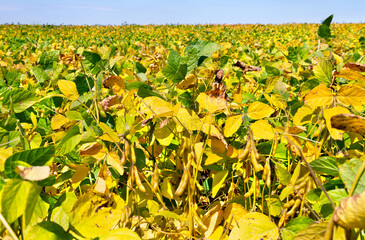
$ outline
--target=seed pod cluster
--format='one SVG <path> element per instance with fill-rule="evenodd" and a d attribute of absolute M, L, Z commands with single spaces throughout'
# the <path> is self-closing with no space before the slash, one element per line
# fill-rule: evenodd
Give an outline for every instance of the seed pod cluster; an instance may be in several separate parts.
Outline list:
<path fill-rule="evenodd" d="M 285 225 L 295 214 L 299 209 L 302 203 L 302 198 L 305 198 L 305 195 L 310 191 L 315 188 L 315 184 L 313 178 L 309 177 L 306 175 L 297 180 L 293 188 L 294 192 L 291 199 L 282 205 L 283 209 L 284 209 L 280 218 L 278 226 L 281 227 Z"/>
<path fill-rule="evenodd" d="M 245 160 L 248 156 L 250 154 L 251 163 L 254 168 L 256 172 L 262 171 L 264 169 L 262 165 L 259 162 L 260 158 L 260 154 L 259 154 L 254 141 L 252 137 L 252 134 L 249 133 L 246 145 L 243 151 L 238 157 L 239 160 Z"/>
<path fill-rule="evenodd" d="M 256 176 L 253 181 L 250 188 L 244 195 L 245 198 L 247 198 L 254 194 L 255 193 L 256 198 L 260 193 L 260 185 L 259 180 Z"/>

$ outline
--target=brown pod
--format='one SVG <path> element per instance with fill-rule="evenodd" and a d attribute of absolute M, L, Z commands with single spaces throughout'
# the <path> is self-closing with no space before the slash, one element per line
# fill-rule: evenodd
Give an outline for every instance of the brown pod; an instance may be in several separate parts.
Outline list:
<path fill-rule="evenodd" d="M 250 151 L 251 147 L 251 143 L 250 139 L 248 139 L 244 150 L 243 151 L 238 157 L 239 161 L 240 160 L 246 159 Z"/>
<path fill-rule="evenodd" d="M 263 170 L 263 166 L 257 161 L 256 154 L 255 155 L 253 148 L 251 151 L 251 161 L 252 165 L 257 173 L 258 172 L 259 172 Z"/>
<path fill-rule="evenodd" d="M 189 181 L 189 168 L 185 167 L 187 168 L 184 168 L 184 172 L 181 179 L 177 189 L 176 188 L 175 195 L 177 196 L 181 196 L 185 190 L 187 185 Z"/>
<path fill-rule="evenodd" d="M 124 153 L 122 157 L 122 161 L 123 161 L 123 157 L 125 162 L 130 155 L 130 144 L 129 140 L 125 139 L 124 142 Z M 124 165 L 126 164 L 122 162 L 123 166 Z"/>
<path fill-rule="evenodd" d="M 133 170 L 135 178 L 135 182 L 140 191 L 145 192 L 146 192 L 146 190 L 143 184 L 142 183 L 141 179 L 139 175 L 138 169 L 137 169 L 136 165 L 133 165 L 134 170 Z"/>
<path fill-rule="evenodd" d="M 133 185 L 135 181 L 135 177 L 133 165 L 132 167 L 131 165 L 130 170 L 128 175 L 127 186 L 128 190 L 131 190 L 133 187 Z"/>
<path fill-rule="evenodd" d="M 155 163 L 153 176 L 152 177 L 151 182 L 151 186 L 153 190 L 153 191 L 157 191 L 159 186 L 159 170 L 157 166 L 157 163 Z"/>

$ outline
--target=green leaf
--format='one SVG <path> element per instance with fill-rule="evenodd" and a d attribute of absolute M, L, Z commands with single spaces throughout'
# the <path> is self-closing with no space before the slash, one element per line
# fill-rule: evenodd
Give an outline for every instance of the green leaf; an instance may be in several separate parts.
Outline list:
<path fill-rule="evenodd" d="M 332 79 L 332 66 L 327 60 L 323 58 L 319 58 L 319 62 L 313 69 L 315 76 L 318 80 L 320 82 L 326 85 L 330 84 Z"/>
<path fill-rule="evenodd" d="M 1 194 L 1 211 L 8 223 L 12 223 L 21 216 L 24 216 L 26 225 L 28 224 L 31 218 L 38 199 L 38 197 L 41 191 L 41 187 L 34 183 L 17 179 L 12 179 L 7 182 L 3 188 Z"/>
<path fill-rule="evenodd" d="M 213 199 L 221 188 L 225 180 L 228 175 L 229 170 L 222 170 L 213 175 L 213 179 L 212 194 Z"/>
<path fill-rule="evenodd" d="M 184 52 L 184 57 L 185 55 L 184 61 L 187 65 L 187 72 L 191 72 L 194 68 L 201 65 L 205 59 L 209 57 L 215 52 L 220 49 L 220 45 L 212 42 L 202 41 L 203 40 L 198 40 L 189 44 L 186 48 Z"/>
<path fill-rule="evenodd" d="M 30 107 L 36 103 L 37 103 L 40 98 L 33 92 L 31 92 L 23 88 L 19 88 L 21 89 L 15 89 L 11 90 L 9 89 L 2 93 L 3 98 L 2 102 L 4 106 L 6 106 L 10 111 L 11 105 L 14 110 L 15 113 L 19 113 L 25 110 Z"/>
<path fill-rule="evenodd" d="M 268 65 L 265 66 L 265 70 L 266 72 L 268 77 L 280 76 L 280 70 L 278 68 Z"/>
<path fill-rule="evenodd" d="M 5 161 L 5 173 L 8 178 L 18 178 L 20 177 L 15 171 L 18 165 L 24 165 L 21 163 L 25 163 L 30 165 L 31 166 L 42 166 L 46 164 L 54 155 L 55 150 L 53 146 L 49 146 L 49 147 L 38 148 L 29 150 L 22 151 L 15 153 L 11 156 Z"/>
<path fill-rule="evenodd" d="M 72 235 L 64 230 L 61 226 L 56 223 L 48 221 L 44 221 L 44 222 L 39 223 L 31 228 L 27 233 L 26 235 L 26 239 L 33 240 L 69 240 L 74 239 Z"/>
<path fill-rule="evenodd" d="M 339 166 L 339 170 L 340 176 L 344 183 L 348 191 L 350 191 L 353 183 L 358 172 L 362 164 L 363 160 L 356 158 L 352 158 L 352 159 L 342 162 Z M 362 174 L 362 175 L 355 189 L 354 194 L 355 195 L 365 191 L 365 174 Z"/>
<path fill-rule="evenodd" d="M 327 174 L 333 176 L 339 176 L 339 170 L 337 166 L 337 161 L 335 157 L 331 157 L 325 156 L 326 157 L 321 157 L 311 162 L 310 162 L 309 166 L 310 165 L 314 171 L 321 173 Z"/>
<path fill-rule="evenodd" d="M 39 62 L 43 68 L 45 70 L 52 69 L 53 67 L 53 62 L 58 62 L 59 58 L 60 51 L 58 50 L 54 50 L 52 51 L 45 51 L 41 56 Z"/>
<path fill-rule="evenodd" d="M 69 229 L 69 225 L 70 217 L 73 206 L 77 200 L 77 199 L 76 195 L 72 192 L 66 192 L 61 195 L 57 201 L 52 211 L 51 220 L 58 224 L 66 231 Z"/>
<path fill-rule="evenodd" d="M 76 125 L 70 129 L 62 140 L 56 147 L 56 155 L 60 156 L 68 153 L 75 149 L 76 145 L 81 141 L 82 137 L 81 133 L 80 135 L 80 130 L 78 125 Z"/>
<path fill-rule="evenodd" d="M 328 26 L 324 24 L 323 24 L 319 26 L 318 29 L 317 33 L 319 37 L 324 38 L 330 38 L 331 36 L 331 31 L 329 27 L 330 26 Z"/>
<path fill-rule="evenodd" d="M 324 236 L 326 232 L 328 223 L 326 222 L 323 222 L 319 223 L 314 223 L 312 224 L 308 227 L 303 229 L 297 233 L 293 239 L 294 240 L 309 240 L 324 239 Z"/>
<path fill-rule="evenodd" d="M 330 27 L 331 21 L 332 23 L 333 15 L 334 14 L 331 15 L 325 19 L 322 23 L 323 24 L 329 27 Z"/>
<path fill-rule="evenodd" d="M 182 81 L 185 77 L 187 73 L 187 64 L 182 64 L 181 61 L 181 57 L 177 51 L 172 50 L 169 55 L 168 61 L 168 65 L 162 70 L 162 72 L 166 78 L 167 78 L 175 83 Z"/>
<path fill-rule="evenodd" d="M 290 182 L 291 176 L 291 175 L 288 171 L 286 167 L 282 165 L 277 163 L 276 166 L 276 173 L 280 183 L 284 185 L 286 185 Z"/>
<path fill-rule="evenodd" d="M 91 87 L 91 90 L 94 86 L 94 82 L 92 78 L 85 75 L 85 74 L 81 74 L 77 76 L 73 82 L 76 84 L 77 92 L 81 95 L 86 92 L 89 92 Z M 90 85 L 90 89 L 89 87 Z"/>
<path fill-rule="evenodd" d="M 282 230 L 282 234 L 283 240 L 291 240 L 300 230 L 305 229 L 313 222 L 315 222 L 311 219 L 303 216 L 299 216 L 290 221 L 289 222 Z"/>
<path fill-rule="evenodd" d="M 32 71 L 34 75 L 40 84 L 41 83 L 42 83 L 48 80 L 49 79 L 49 75 L 40 67 L 36 67 L 38 66 L 32 68 Z"/>
<path fill-rule="evenodd" d="M 9 71 L 8 73 L 7 71 L 5 78 L 7 82 L 9 85 L 14 87 L 18 87 L 20 84 L 21 73 L 20 73 L 16 71 Z"/>
<path fill-rule="evenodd" d="M 147 69 L 141 64 L 142 63 L 136 62 L 135 67 L 136 65 L 136 70 L 137 74 L 142 73 L 146 73 Z"/>

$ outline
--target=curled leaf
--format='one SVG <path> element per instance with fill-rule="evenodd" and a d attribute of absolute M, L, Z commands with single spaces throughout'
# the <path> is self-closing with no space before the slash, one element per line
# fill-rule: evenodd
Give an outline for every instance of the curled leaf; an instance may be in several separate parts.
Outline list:
<path fill-rule="evenodd" d="M 121 77 L 117 76 L 110 76 L 106 78 L 102 81 L 104 87 L 112 90 L 114 94 L 120 95 L 124 92 L 125 86 L 124 81 Z"/>
<path fill-rule="evenodd" d="M 345 199 L 341 201 L 339 206 L 336 210 L 333 217 L 334 217 L 335 224 L 336 223 L 341 226 L 345 228 L 351 229 L 356 228 L 360 228 L 364 229 L 365 227 L 365 207 L 364 209 L 365 201 L 365 192 L 361 193 Z"/>
<path fill-rule="evenodd" d="M 344 113 L 346 114 L 338 114 L 331 117 L 331 122 L 332 128 L 334 128 L 349 132 L 359 133 L 360 134 L 365 135 L 365 118 L 354 114 L 348 113 Z"/>

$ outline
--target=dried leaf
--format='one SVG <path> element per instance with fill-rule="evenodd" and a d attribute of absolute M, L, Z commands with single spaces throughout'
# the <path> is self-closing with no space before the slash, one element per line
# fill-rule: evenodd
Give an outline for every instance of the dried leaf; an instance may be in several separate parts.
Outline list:
<path fill-rule="evenodd" d="M 50 175 L 50 167 L 48 166 L 38 166 L 26 167 L 18 165 L 17 167 L 19 171 L 19 174 L 23 179 L 31 181 L 40 181 L 45 179 L 49 177 Z"/>
<path fill-rule="evenodd" d="M 104 99 L 100 102 L 100 105 L 104 108 L 102 109 L 106 110 L 112 106 L 120 103 L 119 96 L 115 95 L 111 95 L 113 96 L 110 96 Z"/>
<path fill-rule="evenodd" d="M 336 210 L 333 217 L 334 217 L 334 221 L 339 225 L 348 229 L 359 228 L 365 229 L 365 207 L 364 209 L 365 202 L 365 192 L 362 192 L 362 193 L 352 196 L 341 201 L 339 206 Z"/>
<path fill-rule="evenodd" d="M 122 95 L 123 91 L 124 93 L 125 87 L 124 81 L 121 77 L 117 76 L 110 76 L 106 78 L 102 81 L 104 87 L 107 88 L 112 89 L 113 93 L 118 95 Z"/>

